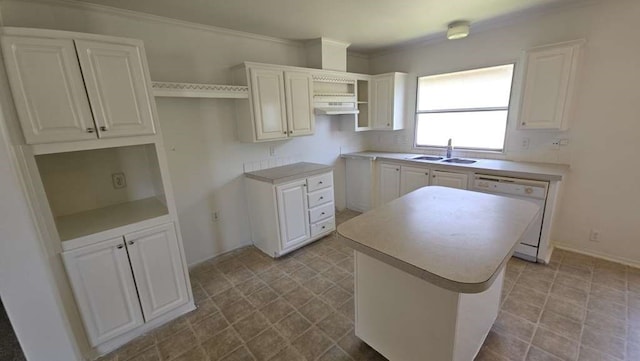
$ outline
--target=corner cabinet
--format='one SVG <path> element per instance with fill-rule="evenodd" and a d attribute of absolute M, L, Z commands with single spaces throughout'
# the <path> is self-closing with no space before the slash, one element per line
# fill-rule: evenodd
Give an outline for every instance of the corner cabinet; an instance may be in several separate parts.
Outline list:
<path fill-rule="evenodd" d="M 405 89 L 407 74 L 403 73 L 389 73 L 387 74 L 382 74 L 371 77 L 370 92 L 369 96 L 370 102 L 370 113 L 372 128 L 374 130 L 399 130 L 404 128 L 405 109 L 404 105 L 405 99 Z"/>
<path fill-rule="evenodd" d="M 236 99 L 236 111 L 238 126 L 238 138 L 244 142 L 257 142 L 283 140 L 293 137 L 313 134 L 315 126 L 315 116 L 313 112 L 313 79 L 310 73 L 288 70 L 275 66 L 246 63 L 233 69 L 234 85 L 245 85 L 249 87 L 249 99 Z"/>
<path fill-rule="evenodd" d="M 584 40 L 564 43 L 534 48 L 526 52 L 525 76 L 519 124 L 519 129 L 551 129 L 564 130 L 568 129 L 573 95 L 575 86 L 579 53 Z"/>
<path fill-rule="evenodd" d="M 182 265 L 178 242 L 173 224 L 167 224 L 67 251 L 62 253 L 65 266 L 82 318 L 92 346 L 96 346 L 134 329 L 165 313 L 189 302 L 189 297 L 184 269 Z"/>
<path fill-rule="evenodd" d="M 249 177 L 245 178 L 250 217 L 252 239 L 255 246 L 271 257 L 279 257 L 327 235 L 335 230 L 335 213 L 333 179 L 333 171 L 295 179 L 282 184 L 277 184 Z"/>
<path fill-rule="evenodd" d="M 2 39 L 2 48 L 9 80 L 20 122 L 26 142 L 30 144 L 85 140 L 112 137 L 147 135 L 155 133 L 149 75 L 142 42 L 129 39 L 118 39 L 119 42 L 83 40 L 68 38 L 4 35 Z"/>

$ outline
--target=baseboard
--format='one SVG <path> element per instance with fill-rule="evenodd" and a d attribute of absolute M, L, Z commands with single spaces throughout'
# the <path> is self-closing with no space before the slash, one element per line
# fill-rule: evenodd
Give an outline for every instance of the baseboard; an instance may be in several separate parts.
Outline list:
<path fill-rule="evenodd" d="M 635 260 L 629 259 L 622 257 L 613 256 L 608 254 L 592 251 L 581 250 L 568 245 L 565 245 L 561 243 L 554 243 L 553 247 L 559 249 L 577 253 L 598 258 L 609 261 L 619 263 L 636 268 L 640 268 L 640 262 Z"/>
<path fill-rule="evenodd" d="M 223 251 L 223 252 L 210 256 L 206 256 L 205 258 L 198 260 L 188 264 L 188 269 L 190 270 L 199 265 L 215 258 L 226 254 L 232 252 L 239 250 L 239 249 L 247 247 L 252 245 L 254 244 L 250 241 L 243 243 L 240 244 L 236 247 L 232 249 Z"/>

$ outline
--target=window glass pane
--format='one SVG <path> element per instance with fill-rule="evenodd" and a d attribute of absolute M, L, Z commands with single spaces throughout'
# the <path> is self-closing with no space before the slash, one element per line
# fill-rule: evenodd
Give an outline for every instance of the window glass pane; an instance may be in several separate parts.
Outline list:
<path fill-rule="evenodd" d="M 422 77 L 418 78 L 418 97 L 417 108 L 418 112 L 422 111 L 445 110 L 465 108 L 508 107 L 514 64 L 499 66 L 452 73 Z"/>
<path fill-rule="evenodd" d="M 504 143 L 507 119 L 507 110 L 497 111 L 463 112 L 434 113 L 418 114 L 416 120 L 416 145 L 421 146 L 446 146 L 450 137 L 454 147 L 494 150 L 502 151 Z"/>

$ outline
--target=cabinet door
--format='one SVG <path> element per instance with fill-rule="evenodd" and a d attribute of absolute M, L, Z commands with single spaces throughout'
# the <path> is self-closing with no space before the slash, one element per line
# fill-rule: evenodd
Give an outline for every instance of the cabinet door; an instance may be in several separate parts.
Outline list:
<path fill-rule="evenodd" d="M 306 188 L 306 180 L 302 180 L 292 183 L 276 187 L 278 214 L 280 228 L 281 246 L 283 250 L 302 242 L 310 238 L 310 229 L 309 220 L 307 216 L 308 210 Z"/>
<path fill-rule="evenodd" d="M 147 322 L 175 308 L 188 302 L 188 294 L 185 274 L 175 230 L 173 224 L 168 224 L 126 235 L 125 240 L 137 286 L 144 315 Z"/>
<path fill-rule="evenodd" d="M 389 75 L 385 75 L 373 77 L 371 87 L 372 93 L 371 106 L 373 107 L 371 115 L 374 129 L 392 129 L 394 96 L 393 89 L 393 74 Z"/>
<path fill-rule="evenodd" d="M 380 164 L 379 199 L 379 205 L 384 204 L 399 197 L 400 195 L 400 166 L 391 164 Z"/>
<path fill-rule="evenodd" d="M 15 104 L 26 141 L 28 144 L 95 139 L 95 127 L 78 62 L 74 45 L 72 40 L 6 36 L 2 40 L 2 48 Z"/>
<path fill-rule="evenodd" d="M 144 54 L 142 48 L 132 45 L 108 43 L 94 41 L 76 40 L 75 42 L 83 75 L 100 138 L 155 134 L 151 104 L 152 98 L 150 93 L 143 60 Z"/>
<path fill-rule="evenodd" d="M 578 49 L 574 46 L 564 46 L 530 51 L 527 55 L 527 62 L 520 125 L 521 129 L 563 129 L 567 127 L 565 121 L 570 95 L 571 84 L 575 67 L 574 58 Z"/>
<path fill-rule="evenodd" d="M 432 178 L 431 185 L 462 189 L 468 189 L 468 174 L 457 173 L 438 171 L 432 171 Z"/>
<path fill-rule="evenodd" d="M 315 123 L 315 118 L 313 106 L 313 79 L 311 74 L 302 72 L 292 72 L 288 71 L 284 73 L 286 96 L 286 102 L 289 136 L 294 136 L 309 135 L 314 133 Z"/>
<path fill-rule="evenodd" d="M 132 273 L 123 239 L 120 237 L 62 253 L 65 266 L 87 332 L 92 346 L 95 346 L 135 328 L 144 323 Z"/>
<path fill-rule="evenodd" d="M 400 195 L 406 194 L 415 190 L 429 185 L 429 176 L 430 174 L 429 169 L 413 167 L 401 166 L 401 180 Z"/>
<path fill-rule="evenodd" d="M 284 85 L 284 76 L 282 71 L 257 68 L 254 67 L 249 69 L 251 84 L 251 99 L 252 103 L 254 124 L 256 135 L 256 140 L 263 140 L 286 139 L 288 134 L 287 125 Z"/>

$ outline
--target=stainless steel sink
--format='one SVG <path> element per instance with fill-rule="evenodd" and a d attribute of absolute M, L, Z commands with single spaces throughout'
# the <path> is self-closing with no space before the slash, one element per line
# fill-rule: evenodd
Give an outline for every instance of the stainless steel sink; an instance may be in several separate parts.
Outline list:
<path fill-rule="evenodd" d="M 413 160 L 418 160 L 435 161 L 439 161 L 445 158 L 443 157 L 438 156 L 434 156 L 422 155 L 424 156 L 419 156 L 411 158 Z"/>
<path fill-rule="evenodd" d="M 465 159 L 459 158 L 450 158 L 448 159 L 441 160 L 443 161 L 441 162 L 448 163 L 467 164 L 471 164 L 477 162 L 476 160 Z"/>

